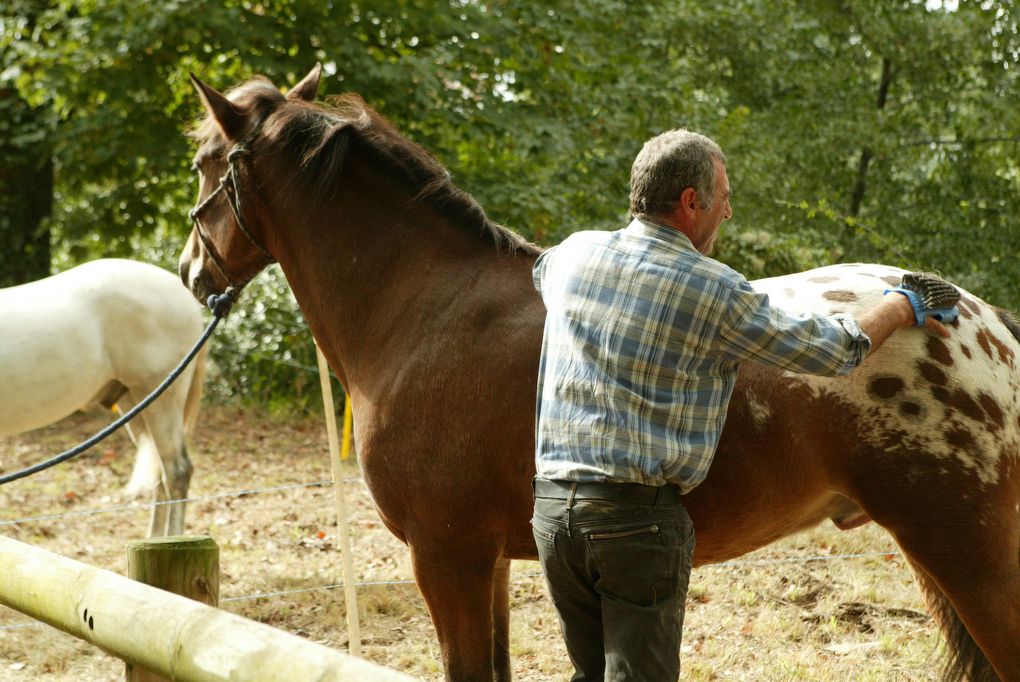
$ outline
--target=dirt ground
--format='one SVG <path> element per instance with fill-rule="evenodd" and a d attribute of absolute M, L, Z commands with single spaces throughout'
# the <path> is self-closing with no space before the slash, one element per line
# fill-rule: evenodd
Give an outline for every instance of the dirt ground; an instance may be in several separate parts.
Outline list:
<path fill-rule="evenodd" d="M 726 564 L 696 569 L 692 578 L 683 646 L 684 680 L 937 680 L 939 637 L 902 558 L 887 535 L 874 525 L 843 534 L 828 524 Z M 220 607 L 344 651 L 349 647 L 340 565 L 332 487 L 323 420 L 279 417 L 233 407 L 205 406 L 189 447 L 195 467 L 186 531 L 214 537 L 221 550 Z M 148 511 L 120 498 L 135 452 L 126 436 L 118 434 L 92 452 L 52 470 L 0 488 L 0 534 L 118 573 L 126 573 L 126 544 L 145 535 Z M 379 522 L 353 460 L 345 464 L 345 488 L 350 514 L 363 656 L 429 681 L 443 679 L 438 647 L 425 607 L 412 581 L 407 551 Z M 122 680 L 124 663 L 82 642 L 0 606 L 0 680 Z M 513 562 L 511 653 L 516 680 L 566 680 L 571 670 L 536 562 Z M 17 437 L 0 438 L 0 470 L 9 472 L 67 448 L 104 425 L 107 413 L 78 414 L 57 425 Z"/>

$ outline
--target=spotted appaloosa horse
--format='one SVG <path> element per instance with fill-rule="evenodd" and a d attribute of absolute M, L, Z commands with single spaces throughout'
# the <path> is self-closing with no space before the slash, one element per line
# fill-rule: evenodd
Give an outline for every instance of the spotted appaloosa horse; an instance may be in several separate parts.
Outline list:
<path fill-rule="evenodd" d="M 689 499 L 698 534 L 698 551 L 715 552 L 701 509 L 723 504 L 739 516 L 771 509 L 781 521 L 800 519 L 805 527 L 829 517 L 844 530 L 874 520 L 890 532 L 905 554 L 947 639 L 950 656 L 948 679 L 995 680 L 994 666 L 1003 680 L 1020 680 L 1020 410 L 1020 326 L 1012 316 L 965 292 L 959 304 L 960 318 L 948 340 L 916 329 L 897 332 L 857 370 L 839 380 L 781 373 L 746 365 L 729 413 L 726 433 L 707 485 L 694 491 Z M 883 287 L 896 285 L 904 271 L 884 266 L 848 264 L 754 282 L 776 305 L 802 312 L 856 312 L 877 301 Z M 718 490 L 744 484 L 731 477 L 751 464 L 729 461 L 754 451 L 755 443 L 765 443 L 763 466 L 787 465 L 767 483 L 766 502 L 756 501 L 741 511 L 739 499 L 718 496 Z M 735 531 L 733 518 L 725 518 L 719 531 L 729 537 Z M 775 538 L 797 528 L 777 524 Z"/>
<path fill-rule="evenodd" d="M 540 250 L 490 221 L 475 201 L 452 185 L 446 170 L 353 95 L 328 108 L 314 104 L 320 73 L 316 68 L 285 96 L 265 79 L 250 80 L 226 97 L 195 80 L 209 116 L 196 133 L 200 146 L 195 159 L 202 176 L 195 227 L 180 259 L 181 277 L 199 298 L 244 284 L 273 258 L 279 261 L 315 337 L 351 396 L 363 475 L 385 524 L 409 546 L 417 582 L 435 624 L 449 680 L 510 680 L 508 584 L 509 560 L 536 557 L 531 531 L 535 386 L 545 310 L 531 283 L 531 267 Z M 826 379 L 791 374 L 749 363 L 742 370 L 715 462 L 707 481 L 685 498 L 697 532 L 695 563 L 700 565 L 732 558 L 830 518 L 845 529 L 873 520 L 891 532 L 907 557 L 947 638 L 951 678 L 1020 680 L 1020 422 L 1017 324 L 1008 316 L 967 293 L 948 341 L 919 329 L 900 330 L 848 378 Z M 860 310 L 898 279 L 901 271 L 879 266 L 849 264 L 758 282 L 780 306 L 820 312 Z"/>

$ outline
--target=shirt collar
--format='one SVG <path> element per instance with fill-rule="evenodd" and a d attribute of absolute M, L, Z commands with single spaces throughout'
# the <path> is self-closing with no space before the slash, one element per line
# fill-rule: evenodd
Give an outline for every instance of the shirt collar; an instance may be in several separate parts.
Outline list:
<path fill-rule="evenodd" d="M 673 228 L 647 218 L 639 218 L 635 217 L 625 230 L 629 234 L 654 238 L 662 240 L 681 248 L 694 251 L 696 250 L 689 238 L 683 233 Z"/>

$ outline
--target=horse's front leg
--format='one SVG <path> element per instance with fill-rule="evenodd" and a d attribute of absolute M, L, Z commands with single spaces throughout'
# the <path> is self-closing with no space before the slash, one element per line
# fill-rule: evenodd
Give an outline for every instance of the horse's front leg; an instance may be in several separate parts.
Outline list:
<path fill-rule="evenodd" d="M 493 624 L 494 679 L 498 682 L 510 682 L 512 676 L 511 669 L 509 640 L 510 632 L 510 610 L 509 597 L 510 559 L 500 558 L 496 564 L 493 580 L 493 599 L 492 604 Z"/>
<path fill-rule="evenodd" d="M 160 481 L 154 491 L 154 504 L 150 518 L 148 536 L 152 537 L 184 534 L 186 503 L 175 501 L 187 498 L 193 467 L 187 452 L 181 411 L 171 404 L 162 404 L 158 399 L 143 415 L 146 428 L 146 435 L 157 452 L 161 468 Z"/>
<path fill-rule="evenodd" d="M 157 537 L 183 535 L 185 523 L 186 502 L 178 500 L 186 500 L 191 469 L 190 460 L 185 456 L 186 466 L 176 466 L 173 474 L 167 473 L 153 491 L 153 505 L 149 522 L 148 537 Z"/>
<path fill-rule="evenodd" d="M 471 544 L 458 547 L 446 545 L 436 548 L 410 546 L 416 582 L 425 600 L 436 630 L 447 680 L 454 682 L 510 681 L 508 642 L 501 643 L 499 654 L 501 670 L 495 670 L 494 623 L 493 611 L 495 592 L 494 581 L 498 573 L 501 580 L 506 580 L 508 575 L 508 561 L 498 557 L 498 551 L 480 552 L 474 537 Z M 508 637 L 507 614 L 502 614 L 501 638 Z"/>

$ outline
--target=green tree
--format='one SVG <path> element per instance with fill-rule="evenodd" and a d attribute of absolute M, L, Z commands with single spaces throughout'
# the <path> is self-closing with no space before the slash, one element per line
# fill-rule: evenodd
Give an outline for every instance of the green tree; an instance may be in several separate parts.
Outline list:
<path fill-rule="evenodd" d="M 16 253 L 28 235 L 44 242 L 48 228 L 59 267 L 102 255 L 130 255 L 172 266 L 189 227 L 185 214 L 194 200 L 190 142 L 183 133 L 201 112 L 186 75 L 190 70 L 221 89 L 259 73 L 285 87 L 319 60 L 326 68 L 321 97 L 354 90 L 440 159 L 495 219 L 542 243 L 553 244 L 577 229 L 615 229 L 626 219 L 629 166 L 644 139 L 681 125 L 717 138 L 728 154 L 736 213 L 719 244 L 719 257 L 751 276 L 773 275 L 836 261 L 862 260 L 939 269 L 990 301 L 1020 309 L 1015 283 L 1020 236 L 1013 219 L 1020 208 L 1018 161 L 1020 39 L 1015 8 L 1009 0 L 964 1 L 947 9 L 929 0 L 649 0 L 442 1 L 426 0 L 242 0 L 138 2 L 131 0 L 16 0 L 0 9 L 0 182 L 6 190 L 34 167 L 42 180 L 20 183 L 0 202 L 0 237 Z M 247 307 L 228 331 L 237 349 L 262 349 L 293 364 L 312 365 L 311 345 L 300 340 L 301 320 L 278 274 L 265 277 L 267 307 Z M 218 364 L 235 372 L 226 384 L 269 395 L 284 377 L 264 363 L 252 368 L 224 350 Z M 52 216 L 33 229 L 15 206 L 44 208 L 52 171 Z M 288 391 L 305 394 L 296 377 Z"/>
<path fill-rule="evenodd" d="M 938 268 L 986 298 L 1015 308 L 1020 304 L 1014 285 L 1020 235 L 1011 217 L 1020 209 L 1016 160 L 1020 114 L 1017 85 L 1018 52 L 1016 11 L 1010 2 L 967 2 L 950 11 L 913 1 L 829 0 L 804 3 L 781 0 L 774 2 L 731 2 L 725 15 L 704 11 L 701 20 L 711 57 L 728 66 L 726 107 L 746 109 L 742 130 L 731 149 L 738 171 L 739 200 L 741 225 L 760 225 L 771 235 L 792 235 L 824 247 L 830 261 L 880 261 L 912 267 Z M 767 34 L 753 27 L 771 25 Z"/>

